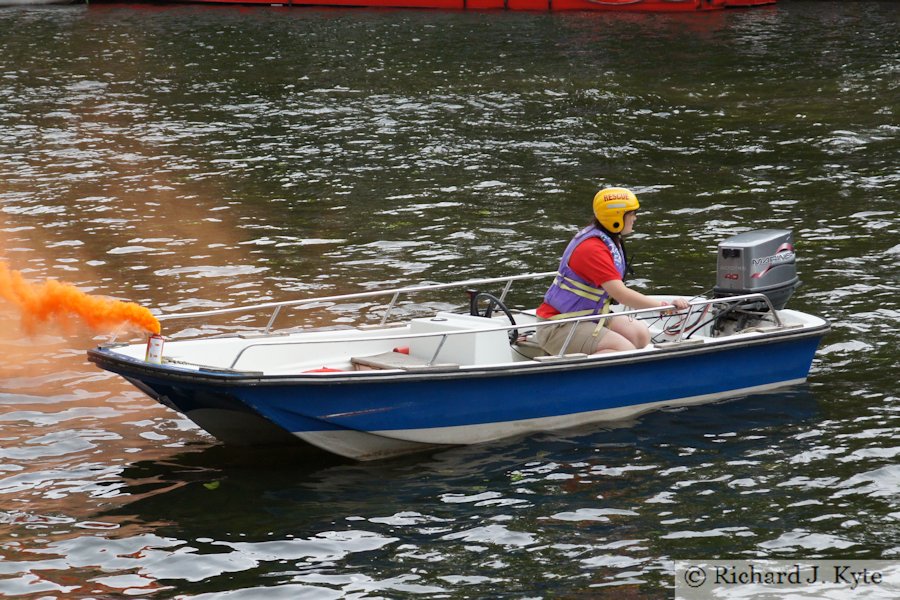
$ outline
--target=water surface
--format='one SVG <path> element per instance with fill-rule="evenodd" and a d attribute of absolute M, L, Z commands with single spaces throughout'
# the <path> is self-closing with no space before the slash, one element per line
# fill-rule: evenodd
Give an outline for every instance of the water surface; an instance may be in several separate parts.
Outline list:
<path fill-rule="evenodd" d="M 0 257 L 32 279 L 61 278 L 93 293 L 131 300 L 164 312 L 357 291 L 361 289 L 553 269 L 570 234 L 588 219 L 590 198 L 603 185 L 630 185 L 643 205 L 631 248 L 641 289 L 694 295 L 713 287 L 716 243 L 729 235 L 767 226 L 794 230 L 803 283 L 790 305 L 833 322 L 806 386 L 703 407 L 654 413 L 617 428 L 556 432 L 373 464 L 224 448 L 190 423 L 85 361 L 84 351 L 102 339 L 74 323 L 25 336 L 9 306 L 0 308 L 0 595 L 15 597 L 259 597 L 309 598 L 670 597 L 674 560 L 695 557 L 898 558 L 900 554 L 900 404 L 896 395 L 898 258 L 898 10 L 893 2 L 783 2 L 773 8 L 700 15 L 551 14 L 206 7 L 83 6 L 0 11 Z M 336 305 L 305 314 L 311 323 L 358 323 L 377 318 L 370 306 Z M 533 307 L 543 291 L 525 286 L 515 290 L 515 303 Z"/>

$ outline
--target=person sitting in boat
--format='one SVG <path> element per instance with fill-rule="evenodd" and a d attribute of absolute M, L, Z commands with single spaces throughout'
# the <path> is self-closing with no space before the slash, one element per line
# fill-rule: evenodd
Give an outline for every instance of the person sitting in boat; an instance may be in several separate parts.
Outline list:
<path fill-rule="evenodd" d="M 564 251 L 557 274 L 536 313 L 541 321 L 608 313 L 612 300 L 634 309 L 659 307 L 660 302 L 626 286 L 623 280 L 626 272 L 627 258 L 621 238 L 632 233 L 639 204 L 636 194 L 625 188 L 612 187 L 598 191 L 593 200 L 593 222 L 577 233 Z M 548 354 L 559 354 L 573 326 L 576 330 L 566 348 L 566 353 L 582 353 L 591 354 L 642 348 L 650 342 L 649 330 L 643 322 L 624 316 L 538 327 L 535 340 Z M 678 309 L 688 309 L 687 301 L 680 298 L 671 303 Z"/>

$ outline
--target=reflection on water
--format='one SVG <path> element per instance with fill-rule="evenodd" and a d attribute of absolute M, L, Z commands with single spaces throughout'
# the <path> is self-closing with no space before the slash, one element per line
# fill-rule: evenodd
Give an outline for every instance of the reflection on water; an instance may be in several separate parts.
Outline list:
<path fill-rule="evenodd" d="M 70 569 L 93 581 L 138 588 L 173 581 L 182 592 L 229 588 L 229 573 L 262 571 L 268 574 L 258 585 L 283 585 L 293 593 L 305 586 L 340 596 L 357 593 L 388 594 L 464 590 L 475 584 L 481 595 L 499 595 L 514 582 L 521 590 L 543 588 L 547 581 L 569 581 L 565 589 L 585 593 L 608 586 L 669 587 L 670 559 L 697 552 L 717 556 L 745 546 L 752 556 L 842 556 L 841 551 L 876 544 L 868 532 L 882 526 L 877 515 L 858 510 L 862 504 L 876 508 L 895 495 L 898 474 L 892 464 L 865 471 L 874 456 L 863 440 L 877 438 L 882 430 L 862 428 L 841 449 L 821 444 L 822 438 L 847 439 L 828 429 L 813 394 L 802 389 L 792 393 L 761 396 L 709 407 L 656 413 L 619 429 L 547 434 L 485 446 L 453 449 L 426 456 L 363 465 L 322 458 L 297 465 L 289 452 L 235 451 L 216 446 L 160 459 L 140 460 L 118 473 L 126 499 L 119 507 L 98 512 L 90 523 L 19 517 L 11 521 L 16 532 L 27 529 L 45 539 L 17 569 Z"/>
<path fill-rule="evenodd" d="M 776 8 L 705 15 L 568 15 L 172 7 L 68 7 L 0 10 L 0 258 L 33 279 L 61 278 L 88 292 L 129 300 L 166 312 L 553 268 L 572 230 L 587 220 L 587 201 L 600 184 L 630 184 L 641 196 L 642 210 L 633 242 L 639 286 L 693 295 L 713 287 L 715 243 L 726 236 L 762 226 L 794 229 L 803 284 L 790 305 L 834 321 L 806 387 L 714 405 L 652 414 L 617 428 L 552 433 L 362 466 L 319 455 L 231 450 L 84 359 L 84 351 L 101 340 L 75 326 L 25 337 L 8 306 L 0 312 L 0 595 L 98 597 L 130 594 L 253 597 L 262 589 L 287 597 L 668 597 L 675 558 L 720 556 L 897 558 L 898 414 L 894 381 L 900 239 L 897 226 L 896 9 L 889 3 L 783 3 Z M 371 306 L 337 305 L 301 312 L 311 323 L 356 322 Z M 514 303 L 532 306 L 543 290 L 524 286 L 514 291 Z M 416 298 L 421 302 L 464 303 L 464 298 Z"/>

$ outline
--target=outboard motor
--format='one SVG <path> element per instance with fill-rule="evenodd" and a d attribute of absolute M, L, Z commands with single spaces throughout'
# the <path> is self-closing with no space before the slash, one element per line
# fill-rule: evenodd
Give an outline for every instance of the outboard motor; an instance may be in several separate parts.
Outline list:
<path fill-rule="evenodd" d="M 762 293 L 768 298 L 775 310 L 783 309 L 799 283 L 796 268 L 796 262 L 791 230 L 764 229 L 740 234 L 722 241 L 718 244 L 717 281 L 713 291 L 716 298 L 758 293 Z M 749 326 L 754 326 L 770 319 L 765 316 L 768 306 L 762 301 L 750 302 L 726 309 L 717 319 L 714 330 L 719 332 L 740 330 Z"/>
<path fill-rule="evenodd" d="M 717 273 L 717 281 L 714 290 L 715 297 L 723 297 L 756 293 L 766 294 L 776 311 L 784 307 L 799 283 L 791 231 L 768 229 L 753 231 L 737 235 L 720 242 L 718 246 Z"/>

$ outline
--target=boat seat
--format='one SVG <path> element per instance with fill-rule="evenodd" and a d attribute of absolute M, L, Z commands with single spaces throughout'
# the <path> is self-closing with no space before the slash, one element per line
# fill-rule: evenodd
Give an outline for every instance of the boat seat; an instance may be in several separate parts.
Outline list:
<path fill-rule="evenodd" d="M 375 355 L 350 358 L 351 363 L 358 370 L 395 370 L 399 369 L 408 371 L 439 370 L 458 369 L 460 364 L 452 363 L 437 363 L 430 365 L 423 359 L 403 353 L 391 351 Z"/>
<path fill-rule="evenodd" d="M 548 355 L 539 344 L 535 342 L 533 332 L 531 332 L 527 335 L 520 336 L 514 345 L 514 349 L 522 355 L 529 358 L 534 359 Z"/>
<path fill-rule="evenodd" d="M 542 347 L 538 343 L 534 341 L 532 337 L 521 337 L 516 341 L 516 345 L 528 348 L 538 349 Z"/>

